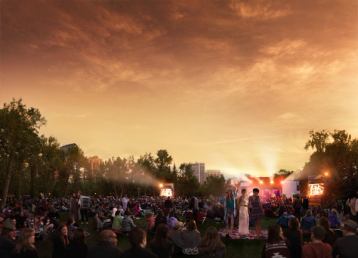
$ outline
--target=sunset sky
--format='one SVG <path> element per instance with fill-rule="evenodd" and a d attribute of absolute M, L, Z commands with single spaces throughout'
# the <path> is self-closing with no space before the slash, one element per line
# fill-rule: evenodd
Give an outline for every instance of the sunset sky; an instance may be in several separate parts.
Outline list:
<path fill-rule="evenodd" d="M 138 156 L 147 152 L 155 153 L 159 149 L 167 149 L 178 166 L 182 162 L 206 162 L 206 168 L 223 170 L 228 176 L 249 173 L 256 175 L 267 175 L 281 168 L 294 170 L 302 168 L 311 153 L 304 150 L 309 130 L 344 129 L 358 138 L 358 0 L 321 1 L 303 0 L 289 1 L 190 0 L 67 1 L 1 0 L 0 27 L 0 104 L 21 97 L 27 105 L 37 107 L 47 119 L 47 125 L 42 129 L 42 133 L 55 136 L 61 144 L 76 142 L 88 156 L 97 155 L 105 159 L 114 156 Z"/>

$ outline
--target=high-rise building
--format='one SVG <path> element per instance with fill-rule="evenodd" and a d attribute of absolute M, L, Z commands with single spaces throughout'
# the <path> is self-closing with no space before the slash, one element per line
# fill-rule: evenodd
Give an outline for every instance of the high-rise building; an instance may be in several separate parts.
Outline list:
<path fill-rule="evenodd" d="M 205 163 L 192 163 L 194 164 L 190 164 L 191 168 L 193 172 L 193 175 L 197 178 L 199 183 L 201 184 L 204 183 L 206 178 L 205 173 Z"/>
<path fill-rule="evenodd" d="M 206 178 L 210 176 L 217 177 L 221 177 L 223 175 L 221 171 L 219 170 L 207 170 L 205 171 L 206 177 Z"/>

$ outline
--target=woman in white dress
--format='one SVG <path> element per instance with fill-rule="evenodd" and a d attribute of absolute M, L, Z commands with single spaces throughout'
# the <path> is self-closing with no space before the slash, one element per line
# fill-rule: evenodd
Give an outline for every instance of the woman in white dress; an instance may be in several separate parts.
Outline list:
<path fill-rule="evenodd" d="M 246 189 L 242 189 L 241 194 L 242 194 L 239 199 L 238 206 L 239 204 L 239 229 L 238 227 L 239 235 L 241 235 L 245 236 L 249 235 L 249 214 L 248 210 L 249 200 Z"/>

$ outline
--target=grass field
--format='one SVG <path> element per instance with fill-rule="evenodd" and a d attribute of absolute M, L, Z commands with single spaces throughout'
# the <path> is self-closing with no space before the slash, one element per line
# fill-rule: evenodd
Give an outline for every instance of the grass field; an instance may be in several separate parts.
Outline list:
<path fill-rule="evenodd" d="M 226 257 L 229 258 L 238 258 L 236 257 L 245 258 L 257 258 L 261 257 L 261 252 L 264 244 L 263 240 L 240 240 L 222 239 L 226 245 L 227 254 Z M 97 238 L 97 233 L 94 229 L 94 223 L 91 219 L 89 225 L 83 225 L 83 229 L 91 234 L 86 238 L 86 242 L 89 247 L 95 245 Z M 40 258 L 51 258 L 51 243 L 49 240 L 45 240 L 38 243 L 38 249 Z M 202 235 L 203 236 L 207 227 L 212 226 L 219 228 L 223 227 L 222 223 L 218 223 L 211 220 L 206 220 L 203 224 L 198 227 Z M 118 245 L 121 250 L 125 250 L 130 247 L 129 243 L 127 238 L 121 236 L 118 241 Z M 275 223 L 275 220 L 266 218 L 262 222 L 262 227 L 265 228 L 274 223 Z M 135 220 L 136 225 L 140 227 L 145 227 L 145 223 L 143 219 Z"/>

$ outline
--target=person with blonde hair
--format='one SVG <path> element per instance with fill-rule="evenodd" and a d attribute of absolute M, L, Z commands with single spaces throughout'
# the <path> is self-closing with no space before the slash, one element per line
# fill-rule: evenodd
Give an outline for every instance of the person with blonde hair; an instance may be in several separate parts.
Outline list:
<path fill-rule="evenodd" d="M 207 228 L 205 235 L 201 242 L 199 246 L 199 254 L 203 256 L 207 256 L 217 258 L 221 258 L 225 257 L 226 248 L 224 243 L 221 241 L 220 236 L 216 228 L 212 226 L 211 226 Z"/>
<path fill-rule="evenodd" d="M 11 257 L 18 258 L 38 258 L 38 254 L 35 245 L 35 232 L 34 230 L 29 228 L 25 228 L 21 233 L 19 241 L 16 246 L 15 249 L 15 254 Z"/>

